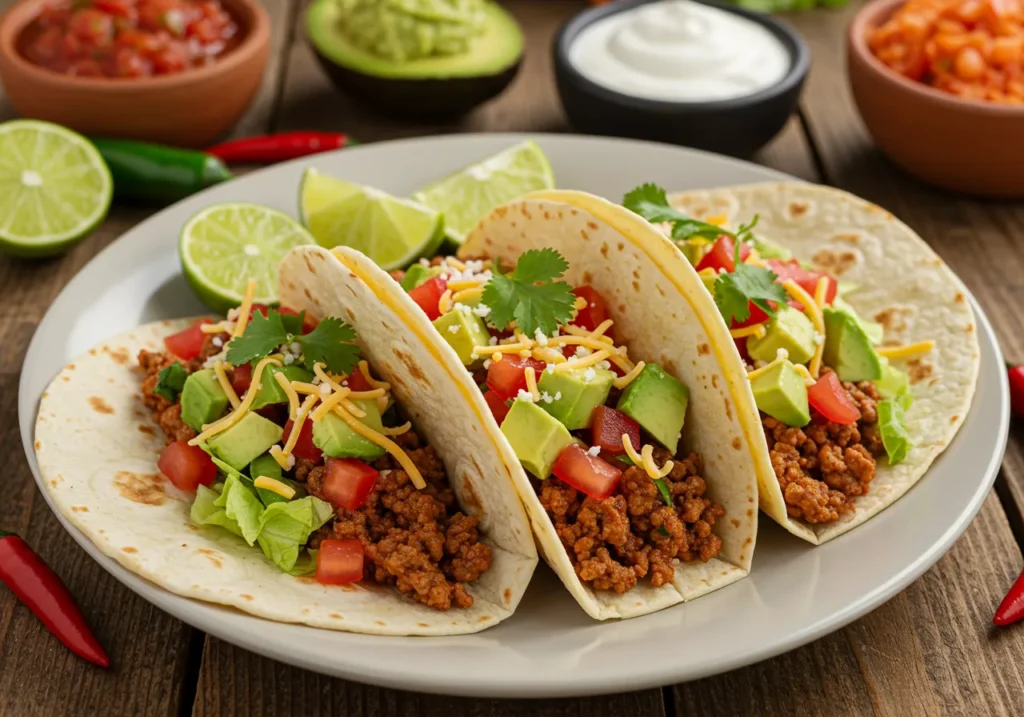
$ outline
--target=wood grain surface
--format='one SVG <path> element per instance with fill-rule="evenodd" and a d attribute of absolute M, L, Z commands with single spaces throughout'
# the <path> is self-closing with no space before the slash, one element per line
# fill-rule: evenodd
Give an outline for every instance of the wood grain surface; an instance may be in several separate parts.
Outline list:
<path fill-rule="evenodd" d="M 6 590 L 0 588 L 0 715 L 418 715 L 654 716 L 659 715 L 957 715 L 1020 714 L 1024 698 L 1024 630 L 992 631 L 988 626 L 993 609 L 1022 566 L 1020 546 L 1024 535 L 1024 435 L 1015 424 L 999 483 L 964 536 L 938 564 L 899 596 L 850 626 L 795 651 L 757 665 L 693 683 L 603 698 L 533 702 L 444 698 L 383 689 L 317 675 L 252 654 L 192 630 L 140 600 L 87 557 L 51 514 L 22 460 L 8 466 L 0 509 L 0 527 L 22 533 L 66 580 L 110 652 L 116 668 L 104 673 L 70 656 Z M 842 11 L 821 10 L 788 17 L 810 43 L 815 61 L 799 114 L 754 160 L 810 181 L 822 181 L 853 191 L 888 208 L 916 228 L 967 283 L 991 318 L 1009 359 L 1024 360 L 1024 319 L 1016 309 L 1024 299 L 1024 206 L 1019 202 L 987 202 L 951 195 L 924 186 L 885 160 L 874 148 L 857 115 L 846 84 L 841 37 L 857 3 Z M 273 21 L 272 58 L 257 100 L 235 130 L 234 136 L 292 129 L 342 129 L 365 141 L 465 131 L 568 131 L 551 76 L 549 44 L 559 25 L 583 6 L 578 0 L 517 0 L 505 2 L 523 25 L 528 55 L 519 76 L 503 96 L 456 123 L 426 126 L 384 120 L 333 91 L 304 40 L 302 0 L 264 0 Z M 7 293 L 0 314 L 0 437 L 12 456 L 21 454 L 16 404 L 19 369 L 34 328 L 59 290 L 99 250 L 147 215 L 147 210 L 116 208 L 101 229 L 61 259 L 34 263 L 0 258 L 0 283 Z M 15 116 L 0 94 L 0 120 Z"/>

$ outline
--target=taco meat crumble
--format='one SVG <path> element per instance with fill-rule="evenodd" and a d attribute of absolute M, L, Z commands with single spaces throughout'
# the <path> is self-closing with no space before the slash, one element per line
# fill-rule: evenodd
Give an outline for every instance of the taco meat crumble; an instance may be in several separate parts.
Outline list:
<path fill-rule="evenodd" d="M 677 561 L 708 561 L 717 556 L 723 541 L 712 532 L 716 520 L 725 514 L 723 507 L 704 497 L 707 482 L 700 476 L 701 464 L 698 454 L 692 453 L 684 460 L 676 460 L 670 473 L 665 478 L 674 506 L 667 506 L 653 481 L 642 468 L 634 466 L 626 469 L 621 477 L 619 493 L 603 500 L 597 500 L 558 480 L 544 480 L 539 489 L 541 503 L 554 522 L 557 534 L 573 562 L 579 579 L 595 589 L 608 590 L 621 594 L 633 588 L 640 579 L 649 576 L 652 586 L 657 587 L 673 582 Z M 670 452 L 660 447 L 654 450 L 655 459 L 660 465 L 672 459 Z"/>
<path fill-rule="evenodd" d="M 870 482 L 875 478 L 876 458 L 886 453 L 878 428 L 877 402 L 881 400 L 875 385 L 870 380 L 856 383 L 844 382 L 842 385 L 850 399 L 860 412 L 860 419 L 854 424 L 844 425 L 829 421 L 822 423 L 819 414 L 804 428 L 790 426 L 762 413 L 762 422 L 773 468 L 780 483 L 789 515 L 813 524 L 831 522 L 854 510 L 851 499 L 868 493 Z"/>

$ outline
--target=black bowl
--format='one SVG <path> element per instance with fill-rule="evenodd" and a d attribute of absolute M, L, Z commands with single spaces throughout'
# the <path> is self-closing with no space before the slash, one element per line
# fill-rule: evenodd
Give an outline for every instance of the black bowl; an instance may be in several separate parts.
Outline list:
<path fill-rule="evenodd" d="M 732 99 L 702 102 L 678 102 L 637 98 L 599 86 L 578 72 L 569 59 L 569 48 L 582 30 L 598 20 L 658 0 L 619 0 L 583 12 L 571 19 L 561 28 L 554 41 L 553 51 L 556 80 L 562 104 L 572 125 L 582 133 L 632 137 L 674 143 L 739 156 L 747 156 L 770 141 L 784 126 L 796 107 L 810 64 L 810 51 L 796 32 L 783 23 L 766 15 L 706 0 L 696 1 L 742 16 L 764 27 L 782 42 L 791 57 L 790 69 L 778 83 L 756 93 Z"/>

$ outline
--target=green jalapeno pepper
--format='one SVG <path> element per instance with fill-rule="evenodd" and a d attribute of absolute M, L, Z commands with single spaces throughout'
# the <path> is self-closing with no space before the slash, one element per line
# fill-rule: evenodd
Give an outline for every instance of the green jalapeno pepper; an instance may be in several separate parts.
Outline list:
<path fill-rule="evenodd" d="M 91 142 L 96 146 L 109 168 L 113 178 L 115 199 L 167 204 L 175 202 L 201 190 L 232 178 L 232 174 L 220 159 L 202 152 L 127 140 L 91 138 Z"/>

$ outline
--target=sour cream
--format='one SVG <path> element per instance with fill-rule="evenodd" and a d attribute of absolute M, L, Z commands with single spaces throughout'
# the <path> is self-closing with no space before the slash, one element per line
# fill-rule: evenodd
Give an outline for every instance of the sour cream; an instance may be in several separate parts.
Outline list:
<path fill-rule="evenodd" d="M 789 53 L 780 40 L 762 26 L 740 15 L 687 0 L 664 0 L 610 15 L 585 28 L 575 39 L 569 50 L 570 63 L 587 79 L 610 90 L 645 99 L 684 102 L 724 100 L 752 94 L 778 83 L 787 74 L 791 63 Z"/>

